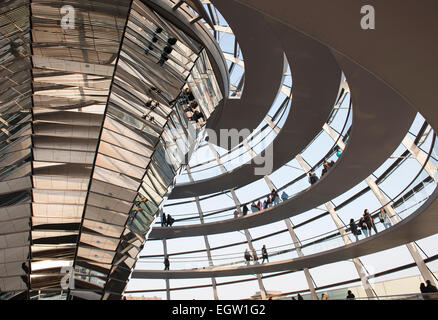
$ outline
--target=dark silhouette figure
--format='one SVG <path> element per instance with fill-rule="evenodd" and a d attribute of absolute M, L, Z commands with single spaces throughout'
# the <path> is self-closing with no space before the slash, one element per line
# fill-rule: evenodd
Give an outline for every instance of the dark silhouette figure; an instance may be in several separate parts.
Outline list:
<path fill-rule="evenodd" d="M 167 220 L 166 215 L 163 211 L 162 215 L 161 224 L 162 227 L 167 226 Z"/>
<path fill-rule="evenodd" d="M 297 296 L 297 300 L 304 300 L 302 296 L 298 293 Z"/>
<path fill-rule="evenodd" d="M 423 299 L 427 300 L 428 298 L 426 294 L 427 294 L 427 292 L 426 285 L 423 283 L 421 283 L 420 286 L 420 292 L 422 293 Z"/>
<path fill-rule="evenodd" d="M 355 295 L 353 294 L 351 290 L 348 290 L 346 299 L 350 300 L 354 300 L 355 299 Z"/>
<path fill-rule="evenodd" d="M 246 216 L 249 210 L 247 206 L 248 205 L 244 205 L 242 210 L 243 212 L 243 216 Z"/>
<path fill-rule="evenodd" d="M 267 250 L 265 245 L 263 245 L 262 252 L 262 263 L 266 262 L 265 261 L 265 260 L 269 263 L 268 255 Z"/>
<path fill-rule="evenodd" d="M 432 284 L 430 280 L 427 280 L 426 282 L 426 286 L 425 288 L 426 294 L 424 297 L 424 299 L 430 300 L 434 300 L 438 299 L 438 289 L 433 285 Z"/>
<path fill-rule="evenodd" d="M 170 262 L 167 255 L 166 254 L 164 261 L 164 266 L 165 266 L 164 270 L 169 270 L 170 266 Z"/>
<path fill-rule="evenodd" d="M 170 214 L 168 214 L 167 217 L 167 226 L 171 227 L 175 221 L 176 220 L 172 218 Z"/>
<path fill-rule="evenodd" d="M 359 240 L 358 233 L 358 231 L 356 223 L 355 224 L 354 219 L 350 219 L 350 229 L 351 233 L 355 236 L 357 242 Z"/>
<path fill-rule="evenodd" d="M 309 172 L 309 182 L 311 185 L 315 184 L 318 180 L 318 178 L 315 173 L 311 172 L 310 174 Z"/>

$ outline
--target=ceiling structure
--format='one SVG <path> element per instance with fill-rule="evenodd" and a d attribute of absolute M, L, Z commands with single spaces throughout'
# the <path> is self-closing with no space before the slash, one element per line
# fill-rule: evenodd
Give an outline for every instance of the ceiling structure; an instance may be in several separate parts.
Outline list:
<path fill-rule="evenodd" d="M 303 273 L 308 287 L 304 291 L 316 300 L 318 288 L 310 273 L 319 266 L 351 259 L 368 298 L 377 296 L 365 274 L 361 257 L 404 245 L 423 279 L 435 281 L 417 241 L 437 234 L 436 204 L 437 163 L 435 140 L 438 119 L 432 85 L 438 66 L 436 62 L 437 2 L 427 0 L 421 9 L 411 1 L 393 6 L 370 0 L 379 16 L 376 31 L 360 29 L 360 1 L 336 0 L 336 6 L 320 0 L 304 1 L 278 0 L 274 2 L 251 0 L 142 0 L 92 1 L 8 0 L 0 5 L 0 200 L 0 299 L 121 299 L 124 294 L 163 291 L 170 300 L 170 279 L 212 279 L 208 285 L 194 285 L 186 289 L 208 286 L 217 300 L 221 277 L 252 275 L 259 287 L 261 299 L 268 297 L 263 274 Z M 262 256 L 254 246 L 253 229 L 284 222 L 286 229 L 273 228 L 259 239 L 270 239 L 281 233 L 291 236 L 287 249 L 274 251 L 280 260 L 241 266 L 239 257 L 213 258 L 214 251 L 243 245 Z M 378 220 L 379 208 L 385 208 L 391 226 L 379 224 L 379 234 L 356 242 L 347 223 L 339 217 L 343 207 L 356 204 L 364 194 L 372 195 L 378 205 L 371 213 Z M 162 260 L 170 254 L 173 259 L 203 253 L 202 267 L 174 269 L 166 271 L 145 268 L 140 262 Z M 207 129 L 219 133 L 221 129 L 254 130 L 251 135 L 227 144 L 225 150 L 209 142 Z M 243 214 L 243 206 L 265 199 L 270 190 L 287 191 L 289 197 L 268 208 Z M 303 240 L 297 237 L 300 228 L 327 218 L 335 227 Z M 127 290 L 127 285 L 138 279 L 164 279 L 166 289 Z M 406 182 L 386 190 L 385 180 L 402 175 L 407 163 L 416 163 Z M 213 236 L 242 232 L 246 241 L 225 241 L 215 248 L 210 242 Z M 324 161 L 333 159 L 337 162 L 314 185 L 308 182 L 309 173 L 321 170 Z M 176 251 L 170 247 L 171 239 L 199 239 L 205 246 L 200 250 L 181 244 Z M 271 173 L 258 176 L 257 171 L 270 148 L 274 149 Z M 161 213 L 180 211 L 173 227 L 160 226 Z M 295 165 L 296 174 L 274 183 L 275 174 Z M 254 185 L 265 184 L 251 198 L 242 195 Z M 160 254 L 151 254 L 150 246 L 162 242 Z M 205 151 L 211 156 L 196 163 L 194 158 Z M 216 208 L 208 213 L 201 208 L 214 201 Z M 194 99 L 202 119 L 189 107 Z M 305 214 L 324 206 L 318 217 Z M 413 29 L 407 19 L 423 22 Z M 196 205 L 196 212 L 183 208 Z M 194 98 L 184 93 L 188 87 Z M 329 143 L 321 143 L 323 137 L 329 138 Z"/>

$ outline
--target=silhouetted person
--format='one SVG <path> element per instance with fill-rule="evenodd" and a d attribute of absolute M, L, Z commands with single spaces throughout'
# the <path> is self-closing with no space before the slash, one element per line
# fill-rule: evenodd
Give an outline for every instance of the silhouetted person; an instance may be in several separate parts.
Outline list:
<path fill-rule="evenodd" d="M 250 253 L 249 253 L 248 249 L 246 249 L 244 255 L 244 257 L 248 266 L 250 265 L 251 257 Z"/>
<path fill-rule="evenodd" d="M 246 216 L 249 210 L 247 206 L 248 205 L 244 205 L 242 209 L 243 213 L 243 216 Z"/>
<path fill-rule="evenodd" d="M 425 294 L 427 294 L 427 290 L 425 285 L 426 284 L 422 283 L 420 285 L 420 291 L 422 294 L 423 299 L 427 300 L 428 298 L 429 297 Z"/>
<path fill-rule="evenodd" d="M 348 290 L 346 299 L 353 300 L 355 299 L 355 295 L 353 294 L 351 290 Z"/>
<path fill-rule="evenodd" d="M 367 209 L 365 209 L 364 212 L 363 216 L 369 232 L 370 237 L 372 233 L 371 230 L 372 230 L 372 228 L 377 235 L 377 230 L 374 223 L 374 218 L 372 217 Z"/>
<path fill-rule="evenodd" d="M 318 178 L 315 173 L 311 172 L 309 174 L 309 182 L 311 185 L 315 184 L 318 180 Z"/>
<path fill-rule="evenodd" d="M 169 213 L 167 216 L 167 226 L 171 227 L 175 221 L 171 216 Z"/>
<path fill-rule="evenodd" d="M 266 245 L 263 245 L 262 250 L 262 263 L 264 263 L 265 259 L 269 264 L 269 259 L 266 247 Z"/>
<path fill-rule="evenodd" d="M 438 298 L 438 289 L 433 285 L 432 284 L 430 280 L 427 280 L 426 283 L 426 287 L 425 287 L 427 295 L 427 299 L 429 299 L 434 300 Z"/>
<path fill-rule="evenodd" d="M 350 228 L 351 232 L 355 237 L 357 242 L 359 240 L 357 226 L 354 220 L 355 219 L 350 219 Z"/>
<path fill-rule="evenodd" d="M 167 220 L 166 215 L 163 211 L 161 219 L 161 225 L 162 227 L 167 226 Z"/>
<path fill-rule="evenodd" d="M 438 292 L 437 288 L 433 285 L 432 284 L 430 280 L 427 280 L 426 283 L 426 288 L 428 292 Z"/>
<path fill-rule="evenodd" d="M 364 217 L 361 217 L 358 223 L 358 225 L 361 229 L 361 230 L 365 237 L 368 237 L 369 233 L 368 235 L 368 229 L 366 224 L 365 221 Z"/>
<path fill-rule="evenodd" d="M 166 254 L 164 261 L 164 266 L 165 266 L 164 270 L 169 270 L 170 266 L 170 262 L 167 255 Z"/>
<path fill-rule="evenodd" d="M 302 296 L 298 293 L 297 296 L 297 300 L 304 300 Z"/>

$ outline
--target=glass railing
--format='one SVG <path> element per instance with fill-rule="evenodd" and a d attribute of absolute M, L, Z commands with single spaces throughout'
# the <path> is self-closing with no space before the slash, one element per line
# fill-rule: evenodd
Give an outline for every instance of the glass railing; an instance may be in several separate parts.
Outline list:
<path fill-rule="evenodd" d="M 423 166 L 419 171 L 413 173 L 414 177 L 396 196 L 383 206 L 378 208 L 370 213 L 374 220 L 374 223 L 378 233 L 386 229 L 395 223 L 393 219 L 390 224 L 379 222 L 378 215 L 380 209 L 390 205 L 394 208 L 399 219 L 402 220 L 408 217 L 415 212 L 432 195 L 436 188 L 436 185 L 433 180 L 425 171 Z M 347 236 L 351 242 L 355 242 L 355 237 L 349 229 L 349 225 L 346 225 L 340 229 L 335 229 L 319 235 L 300 240 L 299 243 L 290 243 L 280 246 L 267 248 L 269 253 L 270 262 L 284 261 L 286 254 L 288 259 L 297 257 L 296 246 L 301 248 L 304 255 L 314 254 L 341 247 L 345 245 L 343 234 Z M 208 262 L 204 256 L 192 256 L 189 254 L 182 257 L 178 257 L 172 258 L 173 267 L 186 267 L 183 269 L 204 269 L 208 268 Z M 212 268 L 237 265 L 246 265 L 242 252 L 237 252 L 220 255 L 211 255 L 215 266 Z M 148 267 L 154 265 L 156 266 L 160 264 L 159 258 L 154 258 L 147 261 L 139 261 L 142 263 L 147 263 Z M 429 158 L 437 146 L 437 142 L 434 137 L 428 155 Z M 257 255 L 260 261 L 262 251 L 258 250 Z M 361 234 L 360 239 L 366 237 Z M 358 220 L 354 222 L 358 224 Z"/>

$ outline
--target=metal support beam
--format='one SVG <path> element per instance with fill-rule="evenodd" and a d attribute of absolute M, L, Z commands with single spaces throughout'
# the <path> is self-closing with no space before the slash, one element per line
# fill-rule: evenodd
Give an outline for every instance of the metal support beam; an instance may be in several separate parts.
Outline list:
<path fill-rule="evenodd" d="M 389 203 L 389 199 L 385 196 L 381 190 L 372 178 L 368 177 L 366 180 L 367 185 L 369 186 L 374 194 L 381 204 L 385 209 L 392 224 L 395 224 L 401 221 L 401 220 L 397 215 L 393 207 Z M 406 246 L 409 251 L 419 270 L 421 275 L 425 281 L 430 280 L 432 284 L 436 286 L 435 282 L 434 277 L 430 271 L 427 267 L 418 251 L 417 246 L 413 243 L 407 243 Z"/>
<path fill-rule="evenodd" d="M 304 255 L 302 252 L 299 240 L 295 232 L 292 224 L 290 220 L 291 219 L 284 219 L 285 222 L 292 240 L 296 249 L 297 253 L 299 257 L 303 257 Z M 318 300 L 318 297 L 316 293 L 314 284 L 310 272 L 308 268 L 304 268 L 303 271 L 313 300 Z"/>
<path fill-rule="evenodd" d="M 167 278 L 165 279 L 166 283 L 166 299 L 169 300 L 170 300 L 170 280 Z M 163 244 L 163 250 L 165 257 L 168 255 L 167 246 L 166 238 L 162 240 Z"/>
<path fill-rule="evenodd" d="M 284 220 L 290 235 L 295 248 L 299 257 L 303 257 L 304 255 L 302 252 L 299 240 L 294 230 L 292 223 L 289 218 Z M 304 268 L 304 273 L 313 300 L 318 300 L 318 297 L 316 293 L 315 288 L 310 272 L 308 268 Z M 264 176 L 265 181 L 268 186 L 270 190 L 277 189 L 268 175 Z"/>
<path fill-rule="evenodd" d="M 428 174 L 434 179 L 435 183 L 438 183 L 438 176 L 437 174 L 438 170 L 436 166 L 429 160 L 426 162 L 427 158 L 427 153 L 423 151 L 407 136 L 406 136 L 403 141 L 402 143 L 406 148 L 419 163 L 421 166 L 425 165 L 425 169 Z"/>
<path fill-rule="evenodd" d="M 260 274 L 256 275 L 258 282 L 259 286 L 262 300 L 266 300 L 267 298 L 267 293 L 263 283 L 262 278 Z M 226 170 L 222 163 L 222 162 L 216 150 L 211 143 L 207 143 L 211 151 L 215 156 L 217 161 L 220 166 L 223 173 L 226 173 Z M 236 207 L 236 209 L 239 213 L 239 217 L 240 216 L 242 215 L 241 208 L 241 204 L 233 188 L 230 191 Z M 245 228 L 244 233 L 249 247 L 253 255 L 256 251 L 254 247 L 252 242 L 252 238 L 250 232 L 246 229 Z M 255 263 L 258 264 L 257 260 Z"/>
<path fill-rule="evenodd" d="M 212 257 L 211 253 L 211 249 L 207 235 L 204 235 L 204 241 L 206 249 L 206 251 L 210 267 L 214 266 Z M 204 218 L 202 209 L 200 204 L 200 200 L 198 196 L 196 196 L 195 199 L 200 220 L 201 224 L 204 224 Z M 214 298 L 215 300 L 219 300 L 218 296 L 217 287 L 217 282 L 215 277 L 211 277 Z M 193 182 L 193 178 L 191 172 L 190 167 L 187 167 L 187 171 L 189 178 L 190 181 Z"/>

